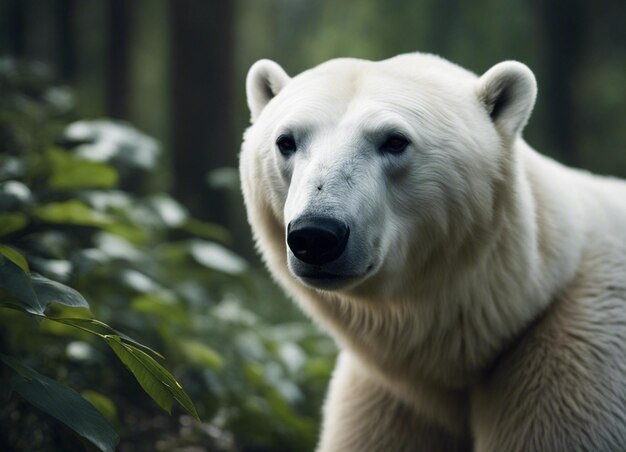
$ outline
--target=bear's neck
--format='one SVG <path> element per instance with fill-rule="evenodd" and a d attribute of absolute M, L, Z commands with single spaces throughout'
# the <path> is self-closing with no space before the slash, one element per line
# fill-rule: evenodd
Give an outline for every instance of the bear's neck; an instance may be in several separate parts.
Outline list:
<path fill-rule="evenodd" d="M 558 189 L 551 193 L 551 187 L 537 185 L 545 176 L 536 173 L 548 171 L 551 164 L 520 140 L 516 150 L 517 159 L 502 191 L 504 197 L 499 202 L 499 213 L 490 227 L 481 229 L 481 236 L 471 237 L 451 255 L 439 260 L 433 260 L 414 274 L 407 274 L 401 285 L 382 293 L 377 287 L 389 287 L 382 281 L 374 281 L 363 291 L 356 295 L 345 296 L 300 288 L 305 299 L 303 308 L 327 326 L 343 347 L 360 358 L 384 377 L 406 376 L 410 381 L 421 381 L 451 388 L 465 388 L 486 371 L 499 354 L 546 308 L 556 292 L 574 275 L 579 250 L 571 249 L 571 242 L 554 240 L 554 233 L 567 235 L 572 226 L 550 214 L 555 211 L 554 204 L 563 202 Z"/>

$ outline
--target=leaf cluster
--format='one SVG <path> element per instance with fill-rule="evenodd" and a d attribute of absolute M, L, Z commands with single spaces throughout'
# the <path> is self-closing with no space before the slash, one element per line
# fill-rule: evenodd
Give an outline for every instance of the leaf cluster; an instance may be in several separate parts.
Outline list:
<path fill-rule="evenodd" d="M 79 442 L 52 428 L 45 415 L 53 417 L 101 450 L 112 450 L 120 436 L 119 450 L 167 450 L 194 445 L 216 450 L 306 450 L 314 447 L 321 400 L 336 351 L 330 342 L 296 312 L 260 270 L 230 249 L 231 233 L 222 226 L 197 220 L 168 193 L 144 188 L 159 184 L 139 183 L 159 177 L 160 146 L 128 124 L 104 120 L 72 122 L 71 107 L 51 104 L 51 82 L 33 67 L 0 63 L 0 126 L 0 162 L 0 350 L 1 354 L 0 378 L 7 383 L 7 403 L 0 413 L 0 446 L 16 448 L 30 431 L 31 447 L 54 449 Z"/>

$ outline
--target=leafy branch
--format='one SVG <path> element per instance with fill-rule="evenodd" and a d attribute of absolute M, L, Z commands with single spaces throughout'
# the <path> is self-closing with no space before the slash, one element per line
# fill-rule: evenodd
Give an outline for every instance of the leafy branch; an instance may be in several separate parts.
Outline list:
<path fill-rule="evenodd" d="M 161 408 L 170 413 L 175 400 L 197 420 L 198 414 L 195 406 L 178 381 L 150 355 L 164 359 L 159 353 L 96 319 L 86 318 L 54 317 L 45 314 L 46 308 L 53 303 L 59 303 L 67 306 L 89 308 L 88 303 L 81 294 L 69 287 L 41 276 L 30 274 L 26 258 L 14 248 L 0 244 L 0 290 L 4 295 L 0 307 L 15 309 L 37 318 L 43 318 L 75 328 L 103 339 L 134 376 L 145 391 Z M 117 433 L 102 414 L 88 401 L 75 391 L 39 373 L 12 357 L 0 354 L 0 360 L 15 373 L 12 380 L 13 389 L 28 402 L 62 422 L 103 451 L 112 451 L 119 440 Z M 71 410 L 61 408 L 71 406 Z"/>

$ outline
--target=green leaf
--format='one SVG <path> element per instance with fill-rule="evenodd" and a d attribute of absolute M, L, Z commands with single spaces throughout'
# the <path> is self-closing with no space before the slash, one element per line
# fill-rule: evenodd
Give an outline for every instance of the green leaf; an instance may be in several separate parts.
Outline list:
<path fill-rule="evenodd" d="M 150 200 L 149 204 L 152 209 L 158 216 L 162 223 L 168 227 L 173 228 L 183 225 L 187 220 L 189 215 L 186 209 L 176 200 L 165 194 L 154 195 Z"/>
<path fill-rule="evenodd" d="M 4 245 L 0 245 L 0 254 L 4 256 L 20 267 L 24 272 L 29 272 L 29 268 L 28 263 L 22 254 L 13 248 Z"/>
<path fill-rule="evenodd" d="M 104 228 L 107 232 L 121 237 L 125 239 L 134 244 L 142 244 L 146 242 L 147 236 L 147 232 L 140 227 L 136 225 L 130 224 L 116 223 L 112 223 Z"/>
<path fill-rule="evenodd" d="M 181 386 L 171 374 L 154 360 L 151 356 L 129 344 L 124 343 L 119 336 L 108 335 L 104 337 L 108 344 L 113 350 L 121 361 L 128 367 L 144 390 L 150 395 L 161 408 L 170 413 L 174 399 L 187 411 L 196 418 L 198 418 L 197 412 L 190 398 L 184 391 Z"/>
<path fill-rule="evenodd" d="M 81 395 L 96 407 L 111 423 L 118 422 L 117 411 L 116 407 L 113 401 L 108 397 L 98 392 L 91 390 L 86 390 L 81 392 Z"/>
<path fill-rule="evenodd" d="M 43 314 L 45 308 L 40 304 L 36 294 L 32 286 L 30 276 L 12 261 L 0 255 L 0 293 L 2 292 L 10 297 L 8 301 L 27 312 L 35 314 Z"/>
<path fill-rule="evenodd" d="M 145 350 L 146 350 L 162 359 L 165 359 L 160 353 L 113 328 L 104 322 L 91 318 L 85 318 L 49 317 L 47 319 L 85 330 L 95 335 L 103 337 L 109 333 L 113 333 L 113 335 L 118 336 L 125 341 Z"/>
<path fill-rule="evenodd" d="M 213 188 L 223 189 L 227 189 L 238 194 L 241 185 L 238 168 L 230 167 L 221 167 L 213 170 L 208 173 L 206 179 L 209 186 Z"/>
<path fill-rule="evenodd" d="M 217 240 L 223 243 L 228 243 L 232 242 L 232 237 L 229 231 L 225 228 L 217 224 L 206 222 L 191 218 L 188 218 L 186 222 L 180 226 L 182 230 L 199 237 Z"/>
<path fill-rule="evenodd" d="M 104 227 L 110 224 L 110 219 L 106 216 L 91 209 L 85 204 L 77 200 L 71 200 L 63 202 L 52 203 L 41 206 L 34 210 L 35 216 L 44 221 L 57 224 L 66 224 L 97 227 Z"/>
<path fill-rule="evenodd" d="M 312 358 L 305 364 L 304 371 L 308 377 L 316 379 L 328 379 L 332 373 L 333 367 L 333 361 L 329 359 L 317 358 Z"/>
<path fill-rule="evenodd" d="M 32 314 L 43 315 L 47 307 L 54 302 L 68 306 L 89 308 L 88 304 L 82 295 L 75 290 L 62 284 L 39 275 L 30 275 L 12 261 L 0 254 L 0 290 L 10 297 L 9 303 Z"/>
<path fill-rule="evenodd" d="M 51 280 L 39 275 L 31 275 L 32 286 L 37 296 L 40 305 L 45 309 L 50 303 L 58 303 L 72 307 L 80 307 L 89 308 L 89 304 L 81 294 L 76 290 L 58 282 Z"/>
<path fill-rule="evenodd" d="M 20 210 L 26 204 L 32 201 L 32 194 L 29 188 L 23 183 L 16 180 L 9 180 L 4 182 L 0 182 L 0 211 L 4 212 Z"/>
<path fill-rule="evenodd" d="M 134 298 L 130 306 L 134 310 L 142 313 L 156 316 L 171 324 L 180 325 L 185 328 L 192 328 L 192 320 L 187 309 L 176 299 L 169 296 L 165 293 L 160 293 L 145 293 Z"/>
<path fill-rule="evenodd" d="M 180 343 L 183 352 L 189 361 L 199 365 L 209 367 L 215 370 L 221 370 L 224 366 L 224 361 L 221 355 L 216 351 L 202 342 L 191 340 L 182 340 Z"/>
<path fill-rule="evenodd" d="M 48 182 L 51 188 L 58 190 L 68 190 L 86 188 L 110 188 L 115 186 L 118 181 L 118 176 L 116 170 L 107 164 L 82 158 L 60 149 L 49 149 L 46 153 L 46 158 L 48 162 L 50 171 L 50 177 Z"/>
<path fill-rule="evenodd" d="M 29 368 L 23 365 L 17 360 L 9 356 L 4 355 L 0 353 L 0 359 L 9 367 L 14 371 L 27 380 L 31 380 L 32 378 Z"/>
<path fill-rule="evenodd" d="M 6 213 L 0 214 L 0 236 L 5 236 L 14 232 L 19 231 L 23 229 L 27 226 L 28 222 L 27 216 L 25 214 L 18 212 L 12 213 Z"/>
<path fill-rule="evenodd" d="M 16 371 L 12 382 L 14 391 L 27 401 L 39 409 L 60 421 L 104 452 L 113 452 L 119 440 L 119 436 L 103 415 L 89 402 L 72 389 L 67 387 L 56 381 L 45 376 L 26 366 L 20 364 L 20 371 Z M 12 369 L 16 370 L 16 361 L 4 355 L 0 355 L 0 359 Z M 28 377 L 23 376 L 24 372 L 28 372 Z"/>
<path fill-rule="evenodd" d="M 128 368 L 133 374 L 141 386 L 160 407 L 170 414 L 173 402 L 173 396 L 165 383 L 150 371 L 135 355 L 117 336 L 107 336 L 105 339 L 108 345 L 111 347 L 118 357 Z"/>
<path fill-rule="evenodd" d="M 231 251 L 224 247 L 215 243 L 196 239 L 190 242 L 190 253 L 197 262 L 204 266 L 226 273 L 235 275 L 244 272 L 247 268 L 247 264 L 245 260 Z"/>
<path fill-rule="evenodd" d="M 69 125 L 66 131 L 66 137 L 74 141 L 87 142 L 77 148 L 77 152 L 82 156 L 91 160 L 114 162 L 117 167 L 124 168 L 137 168 L 148 170 L 155 167 L 160 150 L 158 143 L 152 138 L 140 132 L 128 124 L 112 120 L 81 120 Z"/>

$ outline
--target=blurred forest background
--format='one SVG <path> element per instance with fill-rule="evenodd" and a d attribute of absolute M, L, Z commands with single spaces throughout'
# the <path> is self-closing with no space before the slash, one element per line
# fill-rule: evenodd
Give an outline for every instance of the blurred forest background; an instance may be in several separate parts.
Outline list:
<path fill-rule="evenodd" d="M 347 56 L 380 59 L 415 50 L 437 53 L 479 74 L 505 58 L 523 61 L 535 72 L 539 86 L 538 102 L 524 136 L 533 147 L 570 165 L 626 178 L 626 5 L 625 1 L 489 0 L 365 0 L 346 2 L 323 0 L 0 0 L 0 362 L 1 382 L 0 449 L 7 451 L 113 449 L 133 451 L 176 450 L 311 451 L 318 431 L 320 408 L 335 356 L 334 344 L 306 320 L 270 281 L 253 250 L 239 190 L 236 167 L 241 136 L 249 121 L 243 86 L 247 70 L 256 59 L 272 58 L 292 75 L 333 57 Z M 178 379 L 194 404 L 201 421 L 167 383 L 162 400 L 107 338 L 81 328 L 93 317 L 161 352 L 166 358 L 158 361 Z M 107 424 L 94 432 L 42 403 L 33 383 L 72 388 L 97 409 Z M 135 343 L 120 334 L 117 338 L 130 348 Z M 173 399 L 183 405 L 167 415 Z"/>

